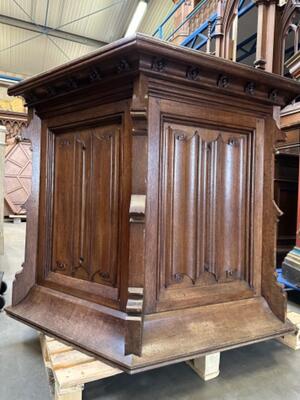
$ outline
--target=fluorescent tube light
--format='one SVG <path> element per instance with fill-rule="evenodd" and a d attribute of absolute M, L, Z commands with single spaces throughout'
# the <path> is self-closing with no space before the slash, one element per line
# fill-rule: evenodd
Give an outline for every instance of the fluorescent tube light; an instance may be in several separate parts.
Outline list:
<path fill-rule="evenodd" d="M 136 33 L 137 30 L 142 20 L 147 8 L 147 1 L 143 0 L 140 0 L 138 4 L 134 14 L 129 25 L 125 35 L 125 37 L 127 37 L 135 33 Z"/>

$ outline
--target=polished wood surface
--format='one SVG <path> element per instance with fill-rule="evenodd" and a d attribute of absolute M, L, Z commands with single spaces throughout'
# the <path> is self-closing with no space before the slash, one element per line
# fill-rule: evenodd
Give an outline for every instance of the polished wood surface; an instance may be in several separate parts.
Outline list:
<path fill-rule="evenodd" d="M 7 309 L 8 315 L 106 360 L 130 373 L 281 335 L 294 329 L 286 320 L 286 297 L 274 274 L 274 248 L 278 211 L 273 199 L 274 145 L 284 139 L 273 118 L 274 107 L 283 106 L 299 93 L 299 84 L 290 80 L 140 35 L 104 47 L 94 53 L 21 83 L 10 89 L 11 94 L 24 96 L 31 111 L 30 137 L 33 144 L 33 189 L 29 204 L 27 245 L 24 267 L 14 282 L 12 306 Z"/>

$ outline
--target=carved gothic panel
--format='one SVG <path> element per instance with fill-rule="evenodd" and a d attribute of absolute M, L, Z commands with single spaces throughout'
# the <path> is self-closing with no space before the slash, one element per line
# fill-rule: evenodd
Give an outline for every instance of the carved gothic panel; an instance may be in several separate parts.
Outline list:
<path fill-rule="evenodd" d="M 161 152 L 161 222 L 159 230 L 160 252 L 159 258 L 160 286 L 166 288 L 179 284 L 187 286 L 204 285 L 242 279 L 248 280 L 248 245 L 246 231 L 249 227 L 249 159 L 248 154 L 250 147 L 249 136 L 246 134 L 170 124 L 165 124 Z"/>
<path fill-rule="evenodd" d="M 115 286 L 117 282 L 118 261 L 117 257 L 118 243 L 119 211 L 119 181 L 120 137 L 118 125 L 111 125 L 104 127 L 92 128 L 75 132 L 70 132 L 56 135 L 55 143 L 54 191 L 53 224 L 53 245 L 52 270 L 56 272 L 97 283 Z M 71 233 L 70 238 L 70 226 L 72 226 Z"/>
<path fill-rule="evenodd" d="M 4 195 L 5 200 L 9 207 L 9 213 L 18 214 L 24 214 L 26 211 L 25 204 L 29 197 L 31 192 L 32 162 L 32 158 L 31 143 L 28 141 L 21 141 L 12 146 L 8 146 L 5 158 Z"/>

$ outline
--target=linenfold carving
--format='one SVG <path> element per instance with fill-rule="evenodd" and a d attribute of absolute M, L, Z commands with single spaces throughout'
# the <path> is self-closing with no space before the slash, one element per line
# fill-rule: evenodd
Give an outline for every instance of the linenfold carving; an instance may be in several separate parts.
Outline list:
<path fill-rule="evenodd" d="M 244 134 L 217 131 L 212 129 L 180 127 L 179 125 L 165 124 L 164 138 L 161 150 L 162 154 L 160 208 L 161 222 L 159 230 L 160 244 L 160 254 L 158 262 L 160 274 L 160 287 L 167 288 L 171 285 L 206 285 L 227 282 L 238 279 L 247 280 L 247 268 L 248 250 L 243 245 L 246 234 L 246 228 L 242 222 L 249 211 L 249 182 L 244 178 L 247 174 L 248 165 L 245 157 L 249 149 L 249 137 Z M 227 250 L 232 240 L 236 242 L 239 249 L 236 256 Z M 217 236 L 224 239 L 223 244 L 216 240 Z M 239 214 L 234 211 L 237 205 L 241 210 Z M 233 198 L 234 194 L 240 199 Z"/>
<path fill-rule="evenodd" d="M 119 216 L 117 208 L 119 194 L 118 190 L 119 180 L 120 136 L 117 126 L 109 126 L 63 133 L 57 136 L 55 148 L 54 185 L 54 227 L 53 260 L 60 260 L 52 266 L 53 271 L 81 279 L 113 286 L 116 284 L 118 264 L 116 256 L 118 246 L 117 235 Z M 60 222 L 60 215 L 64 215 L 65 222 L 73 226 L 73 239 L 67 243 L 74 243 L 73 247 L 66 243 L 64 229 Z M 98 245 L 104 226 L 107 227 L 107 239 L 105 246 Z M 66 203 L 69 199 L 73 199 L 70 213 L 66 215 Z M 62 168 L 65 159 L 71 160 L 68 168 Z M 57 195 L 65 192 L 65 197 L 58 199 Z"/>

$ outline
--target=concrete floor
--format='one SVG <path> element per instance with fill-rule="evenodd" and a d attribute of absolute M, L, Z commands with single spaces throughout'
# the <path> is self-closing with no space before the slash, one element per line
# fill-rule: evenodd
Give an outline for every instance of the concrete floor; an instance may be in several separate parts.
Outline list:
<path fill-rule="evenodd" d="M 266 400 L 300 400 L 300 351 L 294 351 L 276 341 L 272 340 L 267 342 L 225 352 L 221 355 L 220 376 L 209 382 L 203 382 L 193 371 L 190 367 L 183 363 L 131 376 L 123 374 L 85 385 L 83 400 L 130 400 L 134 399 L 143 400 L 163 399 L 182 400 Z M 9 318 L 2 311 L 0 318 L 0 400 L 50 400 L 48 381 L 42 360 L 38 337 L 37 333 L 30 328 Z M 5 279 L 10 286 L 15 273 L 19 269 L 23 259 L 25 230 L 25 223 L 17 224 L 5 223 L 5 255 L 1 257 L 0 269 L 5 271 Z M 300 296 L 296 295 L 289 302 L 289 308 L 300 313 Z M 6 295 L 8 304 L 11 296 L 10 289 Z"/>

